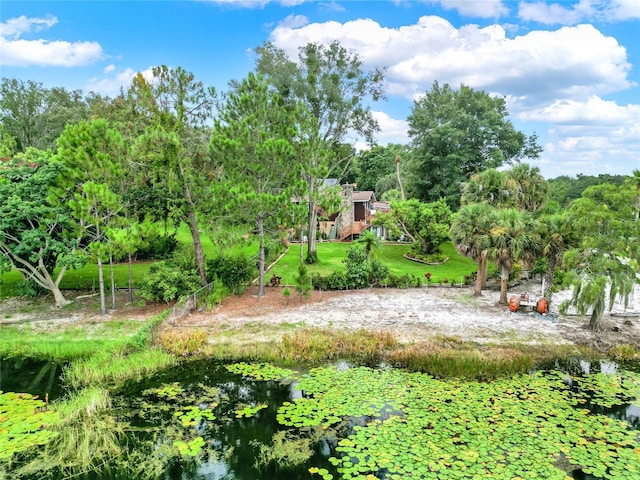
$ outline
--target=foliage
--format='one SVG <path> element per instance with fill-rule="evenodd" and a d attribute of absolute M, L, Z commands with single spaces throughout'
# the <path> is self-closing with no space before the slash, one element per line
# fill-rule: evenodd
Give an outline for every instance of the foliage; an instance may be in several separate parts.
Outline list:
<path fill-rule="evenodd" d="M 22 452 L 38 445 L 44 445 L 60 434 L 50 428 L 61 421 L 56 409 L 49 409 L 43 400 L 40 400 L 35 396 L 24 393 L 16 393 L 10 392 L 4 393 L 0 390 L 0 462 L 10 459 L 14 454 Z"/>
<path fill-rule="evenodd" d="M 399 225 L 402 232 L 405 236 L 415 243 L 415 253 L 419 256 L 437 253 L 441 244 L 449 239 L 449 230 L 451 222 L 451 211 L 443 199 L 430 203 L 422 203 L 415 199 L 391 203 L 392 211 L 376 215 L 375 222 L 393 230 L 394 225 Z"/>
<path fill-rule="evenodd" d="M 309 296 L 312 286 L 311 281 L 306 264 L 300 262 L 298 266 L 298 273 L 295 279 L 295 289 L 299 295 L 305 297 Z"/>
<path fill-rule="evenodd" d="M 370 149 L 359 152 L 353 163 L 352 169 L 356 170 L 356 181 L 359 190 L 373 190 L 377 198 L 381 198 L 388 191 L 399 188 L 396 175 L 396 157 L 400 156 L 402 158 L 401 169 L 409 163 L 410 153 L 409 147 L 405 145 L 390 144 L 386 146 L 375 145 Z"/>
<path fill-rule="evenodd" d="M 144 300 L 170 302 L 192 293 L 200 287 L 200 280 L 193 262 L 193 257 L 178 250 L 170 260 L 162 261 L 152 265 L 147 273 L 143 278 L 138 293 Z"/>
<path fill-rule="evenodd" d="M 372 260 L 369 264 L 369 284 L 375 287 L 380 286 L 384 284 L 389 275 L 389 268 L 378 260 Z"/>
<path fill-rule="evenodd" d="M 178 241 L 175 235 L 163 235 L 157 232 L 154 232 L 145 238 L 146 245 L 137 249 L 136 252 L 136 259 L 141 260 L 154 259 L 154 260 L 170 258 L 178 246 Z"/>
<path fill-rule="evenodd" d="M 254 278 L 256 271 L 254 263 L 248 258 L 243 255 L 235 256 L 219 254 L 216 258 L 207 261 L 208 281 L 213 281 L 214 278 L 218 278 L 226 288 L 228 288 L 232 293 L 237 295 L 241 294 L 248 283 Z"/>
<path fill-rule="evenodd" d="M 370 141 L 378 126 L 371 111 L 364 103 L 369 99 L 376 101 L 383 97 L 383 71 L 379 69 L 367 72 L 363 70 L 361 61 L 357 54 L 342 47 L 339 42 L 335 41 L 327 45 L 311 43 L 299 48 L 298 62 L 289 59 L 284 51 L 269 43 L 257 48 L 256 71 L 267 79 L 291 109 L 298 109 L 301 103 L 305 108 L 307 115 L 299 122 L 300 138 L 296 150 L 296 168 L 300 168 L 305 187 L 297 195 L 308 203 L 308 218 L 306 224 L 308 231 L 308 245 L 306 262 L 312 264 L 317 262 L 317 209 L 325 195 L 323 185 L 326 178 L 343 178 L 356 151 L 350 145 L 346 145 L 347 136 L 354 134 Z"/>
<path fill-rule="evenodd" d="M 365 249 L 361 245 L 353 244 L 347 251 L 347 256 L 343 261 L 346 267 L 346 273 L 345 275 L 348 287 L 355 289 L 364 288 L 369 285 L 369 265 L 367 261 L 367 255 Z"/>
<path fill-rule="evenodd" d="M 421 286 L 422 284 L 421 278 L 413 274 L 407 274 L 399 275 L 389 274 L 386 282 L 386 286 L 390 288 L 398 288 L 403 289 L 417 287 Z"/>
<path fill-rule="evenodd" d="M 587 188 L 580 199 L 575 201 L 570 208 L 567 220 L 572 227 L 573 234 L 582 240 L 579 247 L 567 251 L 564 255 L 564 262 L 569 271 L 567 280 L 573 288 L 571 299 L 561 305 L 561 311 L 565 311 L 570 306 L 575 306 L 582 316 L 591 310 L 590 328 L 594 330 L 603 330 L 602 319 L 606 306 L 611 310 L 618 299 L 626 305 L 637 281 L 638 263 L 640 259 L 639 224 L 637 220 L 639 211 L 637 187 L 630 181 L 621 188 L 610 184 L 597 185 Z"/>
<path fill-rule="evenodd" d="M 175 331 L 171 330 L 167 330 L 159 334 L 157 341 L 160 347 L 165 351 L 173 355 L 180 356 L 190 356 L 198 353 L 207 342 L 208 338 L 207 332 L 203 330 Z"/>
<path fill-rule="evenodd" d="M 317 438 L 304 437 L 288 431 L 280 431 L 273 434 L 271 445 L 260 444 L 259 449 L 258 458 L 256 462 L 259 468 L 271 464 L 275 464 L 279 468 L 285 469 L 297 467 L 309 460 L 313 454 L 312 445 Z"/>
<path fill-rule="evenodd" d="M 590 175 L 578 174 L 575 178 L 564 175 L 549 180 L 549 200 L 556 201 L 560 206 L 567 207 L 572 201 L 581 197 L 583 192 L 589 187 L 602 184 L 611 184 L 621 186 L 626 180 L 626 176 L 620 175 L 600 174 L 596 176 Z"/>
<path fill-rule="evenodd" d="M 227 365 L 226 364 L 225 369 L 232 373 L 240 374 L 245 377 L 252 378 L 257 380 L 266 381 L 270 380 L 275 381 L 293 380 L 293 379 L 297 378 L 298 372 L 290 369 L 278 367 L 265 363 L 256 364 L 254 363 L 239 362 Z"/>
<path fill-rule="evenodd" d="M 225 195 L 224 217 L 236 224 L 248 224 L 251 231 L 255 231 L 259 241 L 258 268 L 258 296 L 264 295 L 265 256 L 265 245 L 269 238 L 278 238 L 279 230 L 273 226 L 288 227 L 291 219 L 291 211 L 296 205 L 290 199 L 299 190 L 300 170 L 294 166 L 295 153 L 294 146 L 298 136 L 295 126 L 300 114 L 295 110 L 289 110 L 278 94 L 271 89 L 262 76 L 251 74 L 235 85 L 234 89 L 227 95 L 219 117 L 215 121 L 209 145 L 209 153 L 215 166 L 222 171 L 215 189 Z"/>
<path fill-rule="evenodd" d="M 30 149 L 24 154 L 18 155 L 8 162 L 3 162 L 0 172 L 0 256 L 5 269 L 10 267 L 20 272 L 22 277 L 53 293 L 56 305 L 61 306 L 67 302 L 58 286 L 69 268 L 80 266 L 84 263 L 84 258 L 77 254 L 78 243 L 71 233 L 71 221 L 68 209 L 65 206 L 49 202 L 48 194 L 64 171 L 64 166 L 52 158 L 50 153 Z"/>
<path fill-rule="evenodd" d="M 519 161 L 523 158 L 537 158 L 541 150 L 535 136 L 528 137 L 515 129 L 509 120 L 505 100 L 501 97 L 494 97 L 483 91 L 476 91 L 464 84 L 456 91 L 447 84 L 442 85 L 435 81 L 431 90 L 414 103 L 409 120 L 409 134 L 413 143 L 412 185 L 411 189 L 420 201 L 431 202 L 443 198 L 454 211 L 459 206 L 460 192 L 459 186 L 475 173 Z"/>
<path fill-rule="evenodd" d="M 148 375 L 164 368 L 175 365 L 176 361 L 175 357 L 157 348 L 149 348 L 144 350 L 130 353 L 102 351 L 87 358 L 77 359 L 64 369 L 63 380 L 70 388 L 77 389 L 88 386 L 96 386 L 109 385 L 142 375 Z"/>
<path fill-rule="evenodd" d="M 602 478 L 633 479 L 640 470 L 635 433 L 624 423 L 579 407 L 582 399 L 573 395 L 556 373 L 523 375 L 488 383 L 464 382 L 453 380 L 437 380 L 427 375 L 393 370 L 373 370 L 361 367 L 341 370 L 331 366 L 312 370 L 299 381 L 298 388 L 306 393 L 305 397 L 284 404 L 278 411 L 277 420 L 285 426 L 333 428 L 350 418 L 364 420 L 352 423 L 352 432 L 338 442 L 337 455 L 330 460 L 342 478 L 374 478 L 383 470 L 387 478 L 402 479 L 408 475 L 434 479 L 443 475 L 462 478 L 486 477 L 509 478 L 542 477 L 552 479 L 571 478 L 559 467 L 561 459 L 565 459 L 569 470 L 580 468 L 586 473 Z M 422 438 L 421 442 L 406 443 L 406 438 Z M 598 378 L 586 377 L 585 386 Z"/>
<path fill-rule="evenodd" d="M 386 351 L 397 346 L 397 341 L 391 333 L 380 331 L 344 331 L 311 329 L 306 331 L 284 336 L 278 347 L 278 356 L 295 365 L 300 363 L 315 365 L 342 359 L 349 359 L 353 361 L 370 365 L 378 364 L 383 358 Z"/>

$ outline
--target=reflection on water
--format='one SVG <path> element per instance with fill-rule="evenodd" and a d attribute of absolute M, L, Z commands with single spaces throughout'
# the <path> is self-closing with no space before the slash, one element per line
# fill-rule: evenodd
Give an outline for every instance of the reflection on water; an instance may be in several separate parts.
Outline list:
<path fill-rule="evenodd" d="M 0 358 L 0 391 L 28 393 L 39 396 L 43 400 L 47 394 L 50 400 L 57 398 L 61 395 L 63 390 L 61 384 L 60 377 L 62 370 L 62 366 L 57 363 L 27 359 L 18 358 L 4 359 Z"/>

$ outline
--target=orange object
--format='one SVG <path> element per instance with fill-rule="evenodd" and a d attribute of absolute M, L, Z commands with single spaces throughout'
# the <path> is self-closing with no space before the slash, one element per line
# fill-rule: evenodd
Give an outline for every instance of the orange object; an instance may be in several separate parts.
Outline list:
<path fill-rule="evenodd" d="M 511 296 L 509 300 L 509 307 L 511 311 L 511 312 L 515 312 L 519 309 L 520 305 L 520 300 L 515 296 Z"/>
<path fill-rule="evenodd" d="M 537 304 L 536 308 L 538 313 L 542 314 L 546 314 L 548 310 L 548 303 L 546 299 L 544 298 L 540 298 L 537 302 Z"/>

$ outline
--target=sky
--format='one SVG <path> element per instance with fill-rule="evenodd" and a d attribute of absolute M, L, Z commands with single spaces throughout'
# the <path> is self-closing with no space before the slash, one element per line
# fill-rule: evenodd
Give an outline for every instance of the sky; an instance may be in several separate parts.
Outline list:
<path fill-rule="evenodd" d="M 511 122 L 527 135 L 536 134 L 544 150 L 539 159 L 530 162 L 547 178 L 568 175 L 630 174 L 640 167 L 640 0 L 526 0 L 316 1 L 294 0 L 97 1 L 57 1 L 1 0 L 0 5 L 0 70 L 2 77 L 40 82 L 45 88 L 58 87 L 113 96 L 129 84 L 135 72 L 149 73 L 153 66 L 183 67 L 206 85 L 226 92 L 229 81 L 242 79 L 255 68 L 255 48 L 268 40 L 296 59 L 298 48 L 310 42 L 327 43 L 336 40 L 359 55 L 364 69 L 385 68 L 385 100 L 369 104 L 380 126 L 377 144 L 410 143 L 407 120 L 417 99 L 431 89 L 434 81 L 457 88 L 462 84 L 505 98 Z M 360 139 L 351 139 L 356 148 L 366 148 Z"/>

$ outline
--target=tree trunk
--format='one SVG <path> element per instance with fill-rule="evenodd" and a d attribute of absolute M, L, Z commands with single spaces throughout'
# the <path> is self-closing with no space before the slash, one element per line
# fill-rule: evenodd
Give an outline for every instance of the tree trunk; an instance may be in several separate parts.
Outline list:
<path fill-rule="evenodd" d="M 265 257 L 264 240 L 264 231 L 263 216 L 258 214 L 257 220 L 257 224 L 259 240 L 259 284 L 258 297 L 264 296 Z"/>
<path fill-rule="evenodd" d="M 499 303 L 505 305 L 508 303 L 507 299 L 508 281 L 510 272 L 506 266 L 501 266 L 501 271 L 500 294 L 500 298 Z"/>
<path fill-rule="evenodd" d="M 110 254 L 109 258 L 110 266 L 111 294 L 111 298 L 112 302 L 111 307 L 112 310 L 116 310 L 116 294 L 115 277 L 113 259 L 113 255 Z"/>
<path fill-rule="evenodd" d="M 129 265 L 128 278 L 128 302 L 131 303 L 133 302 L 133 283 L 132 276 L 133 278 L 132 271 L 132 255 L 130 251 L 128 254 Z"/>
<path fill-rule="evenodd" d="M 396 168 L 397 178 L 400 190 L 401 196 L 401 200 L 404 201 L 406 200 L 403 185 L 401 180 L 400 169 L 400 155 L 396 156 Z"/>
<path fill-rule="evenodd" d="M 547 266 L 544 278 L 545 286 L 545 292 L 543 292 L 543 295 L 547 300 L 549 304 L 551 303 L 553 292 L 554 279 L 556 266 L 556 255 L 552 255 L 547 258 Z"/>
<path fill-rule="evenodd" d="M 207 282 L 205 268 L 204 255 L 194 206 L 191 200 L 191 196 L 188 188 L 185 186 L 185 195 L 188 201 L 188 215 L 189 225 L 192 237 L 195 255 L 196 267 L 201 280 L 202 286 L 206 286 Z"/>
<path fill-rule="evenodd" d="M 603 316 L 605 305 L 604 294 L 601 299 L 600 297 L 593 306 L 592 314 L 591 315 L 589 326 L 590 329 L 597 332 L 604 330 L 603 320 Z"/>
<path fill-rule="evenodd" d="M 482 296 L 482 289 L 483 285 L 482 278 L 483 277 L 482 273 L 484 266 L 484 262 L 486 259 L 481 255 L 477 262 L 477 272 L 474 290 L 474 296 Z"/>
<path fill-rule="evenodd" d="M 99 281 L 100 305 L 100 310 L 102 315 L 106 315 L 106 308 L 105 291 L 104 278 L 102 261 L 99 255 L 97 261 L 98 265 Z"/>
<path fill-rule="evenodd" d="M 299 242 L 300 240 L 299 247 L 299 263 L 302 263 L 304 259 L 304 244 L 303 242 L 304 228 L 305 227 L 301 226 L 299 232 Z"/>
<path fill-rule="evenodd" d="M 310 264 L 314 264 L 318 262 L 317 249 L 317 214 L 315 202 L 311 201 L 309 202 L 308 227 L 308 246 L 307 250 L 306 263 Z"/>
<path fill-rule="evenodd" d="M 483 267 L 481 275 L 482 280 L 481 283 L 481 287 L 482 289 L 486 288 L 486 284 L 488 273 L 488 251 L 486 250 L 481 253 L 483 260 Z M 479 274 L 480 276 L 480 271 Z"/>
<path fill-rule="evenodd" d="M 52 293 L 54 297 L 54 300 L 57 307 L 61 307 L 68 303 L 67 302 L 60 289 L 57 285 L 53 284 L 49 289 Z"/>

